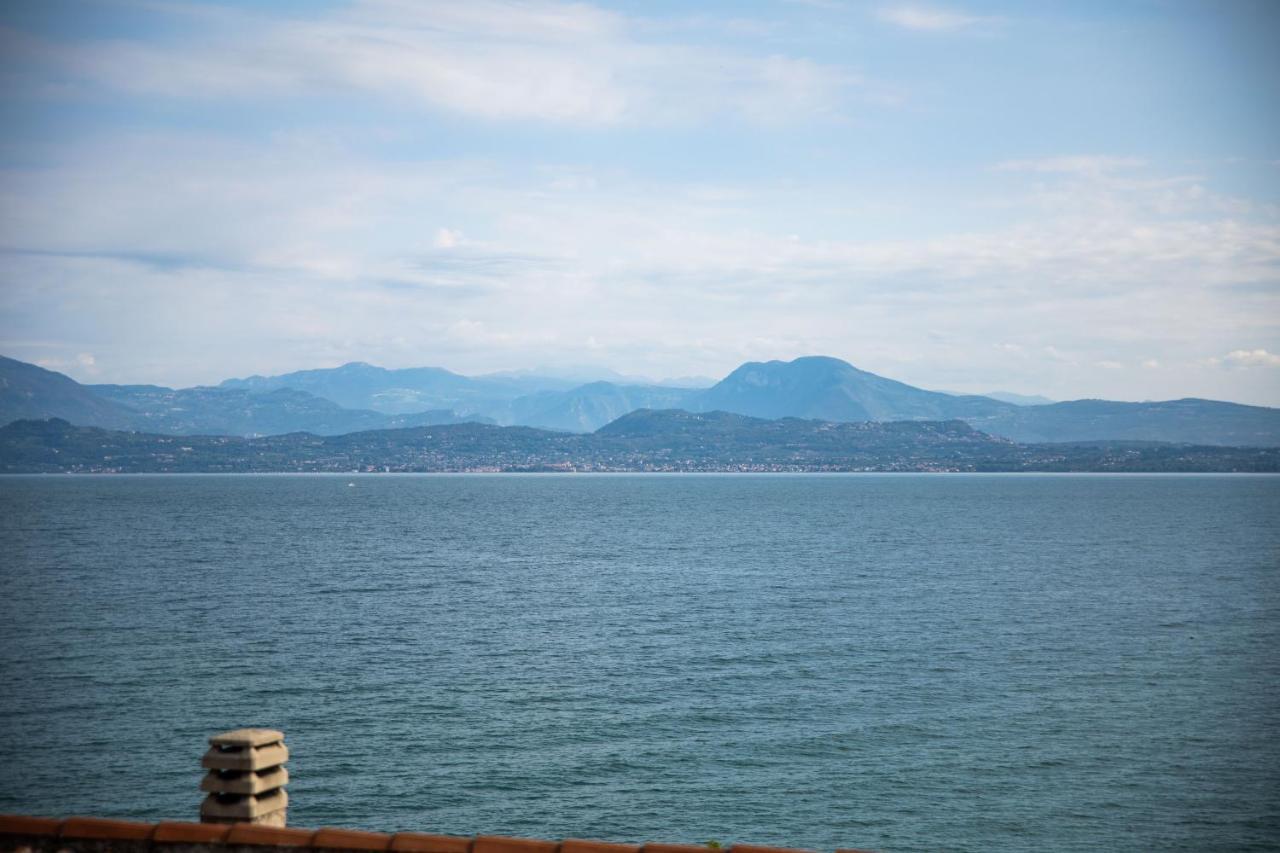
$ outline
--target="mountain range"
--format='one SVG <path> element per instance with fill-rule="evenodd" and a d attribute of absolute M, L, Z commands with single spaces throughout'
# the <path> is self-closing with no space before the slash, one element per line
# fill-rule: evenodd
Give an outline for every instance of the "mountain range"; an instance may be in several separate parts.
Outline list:
<path fill-rule="evenodd" d="M 593 432 L 630 413 L 643 409 L 733 413 L 768 420 L 795 418 L 837 423 L 958 420 L 990 435 L 1021 442 L 1137 441 L 1230 446 L 1280 447 L 1280 409 L 1191 398 L 1160 402 L 1071 401 L 1028 406 L 980 395 L 959 395 L 926 390 L 864 371 L 838 359 L 814 356 L 788 361 L 748 362 L 708 388 L 601 381 L 580 384 L 574 379 L 521 373 L 471 377 L 434 367 L 391 370 L 363 363 L 270 376 L 229 379 L 217 386 L 183 389 L 130 385 L 80 385 L 64 375 L 0 356 L 0 425 L 21 419 L 58 417 L 79 425 L 157 433 L 255 436 L 302 432 L 329 435 L 470 421 L 582 433 Z"/>

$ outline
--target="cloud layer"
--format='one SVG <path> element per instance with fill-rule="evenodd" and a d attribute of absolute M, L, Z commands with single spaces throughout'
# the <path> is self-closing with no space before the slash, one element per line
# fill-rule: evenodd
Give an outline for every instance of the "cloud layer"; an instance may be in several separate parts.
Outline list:
<path fill-rule="evenodd" d="M 1138 399 L 1195 395 L 1280 403 L 1280 223 L 1274 194 L 1244 191 L 1214 164 L 1179 161 L 1139 147 L 1069 149 L 1026 140 L 966 153 L 888 131 L 902 125 L 950 132 L 956 124 L 897 67 L 902 83 L 859 35 L 901 28 L 957 36 L 989 26 L 991 16 L 922 7 L 808 9 L 828 25 L 816 36 L 805 19 L 644 18 L 588 4 L 406 3 L 360 2 L 300 17 L 199 6 L 162 12 L 167 29 L 84 38 L 9 30 L 6 107 L 22 120 L 6 139 L 0 183 L 0 350 L 90 379 L 184 384 L 361 359 L 396 366 L 436 364 L 471 372 L 549 365 L 595 364 L 647 375 L 723 374 L 741 361 L 824 353 L 924 386 Z M 77 131 L 40 130 L 75 119 Z M 903 100 L 872 97 L 892 88 Z"/>
<path fill-rule="evenodd" d="M 717 114 L 770 123 L 837 111 L 859 93 L 860 77 L 848 69 L 778 53 L 763 55 L 715 45 L 684 43 L 615 12 L 584 4 L 548 2 L 519 3 L 482 0 L 466 3 L 363 0 L 323 18 L 282 19 L 200 7 L 168 10 L 175 16 L 198 17 L 199 28 L 180 39 L 163 43 L 123 39 L 73 46 L 10 38 L 13 48 L 73 85 L 99 87 L 136 96 L 181 99 L 294 98 L 324 96 L 375 97 L 390 104 L 417 106 L 489 121 L 516 120 L 591 125 L 686 122 Z"/>
<path fill-rule="evenodd" d="M 887 6 L 880 8 L 877 14 L 880 19 L 891 24 L 910 30 L 930 32 L 945 32 L 963 30 L 987 23 L 993 23 L 995 19 L 970 14 L 952 9 L 908 4 Z"/>

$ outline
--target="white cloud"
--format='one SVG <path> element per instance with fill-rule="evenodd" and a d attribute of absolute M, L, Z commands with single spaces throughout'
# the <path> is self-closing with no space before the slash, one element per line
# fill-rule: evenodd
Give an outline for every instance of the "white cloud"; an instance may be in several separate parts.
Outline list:
<path fill-rule="evenodd" d="M 487 120 L 525 120 L 590 125 L 701 121 L 723 115 L 768 122 L 842 113 L 860 91 L 864 81 L 849 69 L 792 57 L 739 52 L 725 47 L 658 39 L 641 22 L 591 5 L 540 0 L 529 3 L 368 0 L 307 18 L 269 17 L 225 10 L 206 15 L 205 35 L 179 42 L 98 41 L 73 46 L 18 40 L 24 56 L 44 63 L 62 76 L 140 95 L 179 98 L 251 98 L 342 93 L 376 96 L 395 103 L 451 112 Z M 177 7 L 170 14 L 206 14 Z"/>
<path fill-rule="evenodd" d="M 995 171 L 1048 173 L 1081 176 L 1096 176 L 1113 172 L 1138 168 L 1146 165 L 1144 160 L 1136 158 L 1110 156 L 1079 155 L 1025 160 L 1012 160 L 999 163 L 994 166 Z"/>
<path fill-rule="evenodd" d="M 1280 354 L 1273 354 L 1261 348 L 1250 350 L 1237 349 L 1230 352 L 1222 358 L 1221 362 L 1233 367 L 1280 367 Z"/>
<path fill-rule="evenodd" d="M 462 232 L 457 230 L 446 228 L 441 228 L 437 230 L 434 240 L 434 247 L 444 249 L 454 248 L 458 246 L 462 239 Z"/>
<path fill-rule="evenodd" d="M 1077 363 L 1072 356 L 1053 345 L 1045 345 L 1042 349 L 1043 354 L 1048 358 L 1054 361 L 1073 365 Z"/>
<path fill-rule="evenodd" d="M 80 353 L 72 357 L 63 358 L 51 357 L 36 359 L 34 363 L 49 370 L 62 372 L 73 368 L 80 375 L 84 377 L 96 377 L 100 372 L 94 355 L 89 353 Z"/>
<path fill-rule="evenodd" d="M 1192 216 L 1160 200 L 1169 189 L 1162 182 L 1066 186 L 1059 195 L 1028 198 L 1057 212 L 1005 227 L 955 231 L 940 236 L 858 239 L 856 227 L 840 238 L 797 239 L 789 227 L 773 228 L 769 211 L 798 190 L 813 202 L 843 195 L 839 187 L 765 189 L 687 187 L 589 172 L 513 175 L 480 162 L 378 162 L 292 136 L 266 148 L 182 136 L 146 136 L 96 143 L 96 157 L 36 171 L 10 171 L 0 182 L 0 206 L 9 245 L 27 251 L 103 254 L 209 266 L 279 268 L 339 278 L 367 278 L 371 273 L 425 276 L 403 266 L 422 263 L 415 246 L 469 250 L 453 260 L 474 265 L 518 257 L 527 269 L 535 258 L 649 279 L 696 276 L 744 292 L 781 283 L 826 288 L 896 276 L 928 276 L 931 292 L 1004 282 L 1017 293 L 1101 296 L 1120 287 L 1169 292 L 1185 281 L 1192 294 L 1217 286 L 1251 286 L 1268 293 L 1280 264 L 1280 226 L 1264 217 L 1253 221 L 1208 216 L 1203 195 L 1184 198 Z M 744 229 L 737 221 L 741 210 L 761 211 L 766 230 Z M 437 277 L 463 274 L 457 265 L 430 273 Z M 87 198 L 111 198 L 111 207 L 83 204 Z M 451 222 L 423 234 L 418 222 Z"/>
<path fill-rule="evenodd" d="M 943 8 L 914 5 L 897 5 L 879 8 L 876 14 L 880 20 L 909 30 L 936 32 L 961 30 L 992 21 L 992 19 Z"/>

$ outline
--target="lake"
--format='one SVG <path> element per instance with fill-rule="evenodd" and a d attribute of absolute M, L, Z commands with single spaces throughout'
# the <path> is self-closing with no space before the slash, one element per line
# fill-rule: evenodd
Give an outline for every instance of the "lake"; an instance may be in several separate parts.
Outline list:
<path fill-rule="evenodd" d="M 249 725 L 284 729 L 291 750 L 290 825 L 648 841 L 747 842 L 902 851 L 1276 849 L 1280 842 L 1280 478 L 1263 476 L 799 475 L 178 476 L 0 477 L 0 812 L 196 820 L 205 737 Z"/>

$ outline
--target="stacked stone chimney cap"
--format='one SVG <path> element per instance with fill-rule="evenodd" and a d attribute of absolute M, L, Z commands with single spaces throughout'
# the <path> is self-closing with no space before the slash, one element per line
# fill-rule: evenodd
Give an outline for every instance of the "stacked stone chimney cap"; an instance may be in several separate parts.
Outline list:
<path fill-rule="evenodd" d="M 279 814 L 280 825 L 284 825 L 284 812 L 288 804 L 287 792 L 281 788 L 264 795 L 243 797 L 224 802 L 216 795 L 208 796 L 201 807 L 201 816 L 206 822 L 210 819 L 246 822 L 258 822 L 266 817 Z"/>
<path fill-rule="evenodd" d="M 200 790 L 211 793 L 258 794 L 284 786 L 289 781 L 288 770 L 283 765 L 259 771 L 228 771 L 210 770 L 201 782 Z"/>
<path fill-rule="evenodd" d="M 202 758 L 202 766 L 209 769 L 224 770 L 255 771 L 277 766 L 284 763 L 289 757 L 287 746 L 283 742 L 283 732 L 266 729 L 241 729 L 216 735 L 209 738 L 210 748 Z"/>
<path fill-rule="evenodd" d="M 201 765 L 209 770 L 199 786 L 207 795 L 199 808 L 203 823 L 225 823 L 244 822 L 281 827 L 285 826 L 288 797 L 283 787 L 289 779 L 287 770 L 282 766 L 289 756 L 282 732 L 270 729 L 245 728 L 221 733 L 209 738 L 210 747 L 201 759 Z"/>
<path fill-rule="evenodd" d="M 283 741 L 284 733 L 277 730 L 261 728 L 243 728 L 214 735 L 208 738 L 208 742 L 214 746 L 243 747 L 259 747 Z"/>

